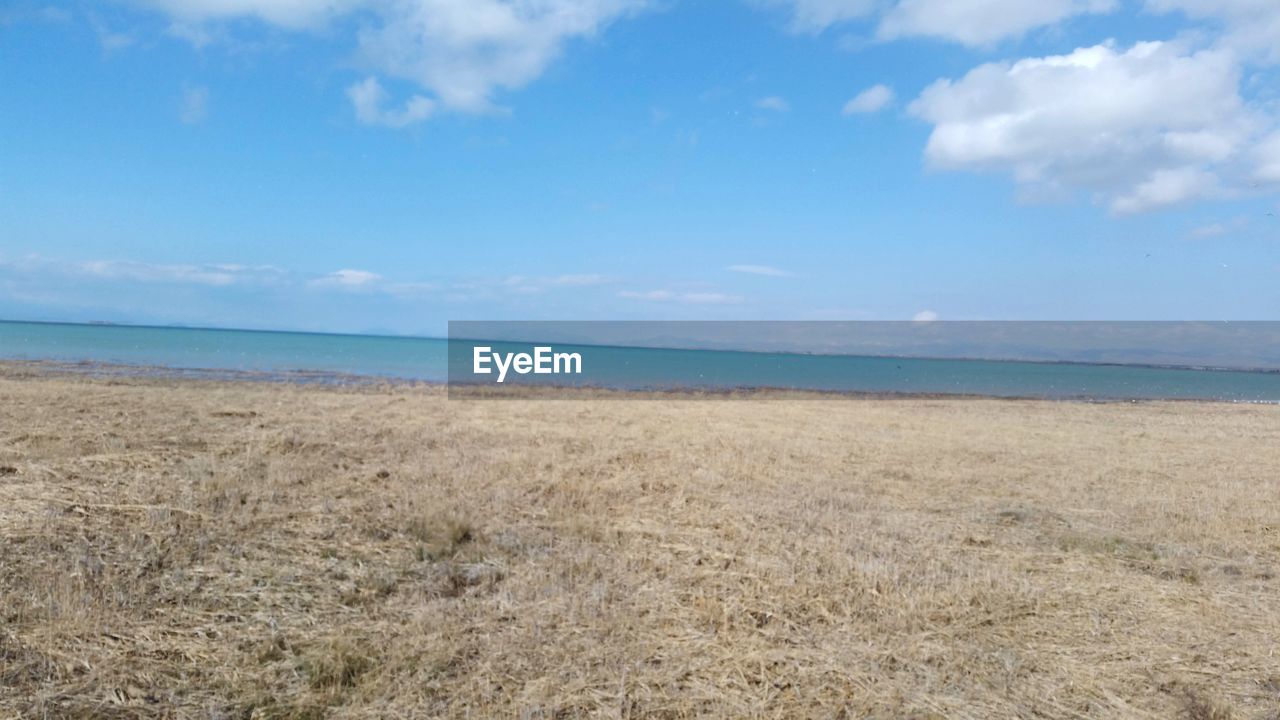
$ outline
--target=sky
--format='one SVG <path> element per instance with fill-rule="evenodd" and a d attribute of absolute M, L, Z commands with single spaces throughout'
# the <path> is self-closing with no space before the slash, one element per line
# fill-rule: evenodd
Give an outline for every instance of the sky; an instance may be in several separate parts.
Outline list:
<path fill-rule="evenodd" d="M 0 4 L 0 318 L 440 335 L 449 320 L 687 319 L 1280 320 L 1280 4 L 1272 0 L 220 0 L 132 0 L 53 3 L 12 0 Z"/>

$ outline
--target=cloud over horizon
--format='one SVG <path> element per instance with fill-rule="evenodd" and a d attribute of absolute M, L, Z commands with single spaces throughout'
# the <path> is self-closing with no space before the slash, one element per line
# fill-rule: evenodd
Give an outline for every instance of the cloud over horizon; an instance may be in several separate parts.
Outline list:
<path fill-rule="evenodd" d="M 620 291 L 617 296 L 624 299 L 640 300 L 655 302 L 665 302 L 695 305 L 708 305 L 735 304 L 743 301 L 743 297 L 724 293 L 700 291 L 690 292 L 678 292 L 666 290 L 653 290 L 651 291 Z"/>
<path fill-rule="evenodd" d="M 737 273 L 774 277 L 793 277 L 793 273 L 771 266 L 747 264 L 729 265 L 726 270 Z"/>
<path fill-rule="evenodd" d="M 353 269 L 342 269 L 311 281 L 311 285 L 317 287 L 334 287 L 350 289 L 368 288 L 384 280 L 381 275 L 369 271 Z"/>

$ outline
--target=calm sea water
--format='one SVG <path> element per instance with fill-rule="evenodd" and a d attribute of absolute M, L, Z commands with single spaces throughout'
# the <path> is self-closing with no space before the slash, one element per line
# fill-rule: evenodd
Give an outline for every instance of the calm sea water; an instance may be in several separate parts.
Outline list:
<path fill-rule="evenodd" d="M 11 322 L 0 321 L 0 357 L 11 359 L 81 361 L 176 368 L 272 373 L 302 370 L 336 374 L 368 375 L 441 382 L 447 379 L 447 341 L 436 339 L 210 329 Z"/>
<path fill-rule="evenodd" d="M 780 387 L 833 391 L 967 394 L 1063 398 L 1208 399 L 1280 403 L 1280 373 L 1179 369 L 1126 366 L 967 360 L 950 360 L 557 345 L 555 350 L 581 352 L 585 371 L 577 383 L 628 389 L 684 387 L 715 389 L 742 387 Z M 451 360 L 448 341 L 435 339 L 198 329 L 0 322 L 0 358 L 122 364 L 168 368 L 277 374 L 303 371 L 334 375 L 348 374 L 440 382 L 448 380 Z M 528 345 L 493 343 L 494 350 L 528 350 Z M 455 365 L 471 355 L 468 347 L 455 347 Z"/>

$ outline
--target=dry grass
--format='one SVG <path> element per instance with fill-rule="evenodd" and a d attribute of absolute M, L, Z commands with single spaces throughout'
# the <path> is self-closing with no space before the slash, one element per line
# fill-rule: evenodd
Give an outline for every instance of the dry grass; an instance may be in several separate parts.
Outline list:
<path fill-rule="evenodd" d="M 975 400 L 561 401 L 449 402 L 438 389 L 362 388 L 40 377 L 6 366 L 0 374 L 0 717 L 318 718 L 323 717 L 979 717 L 1278 718 L 1280 707 L 1280 408 L 1201 404 L 1098 405 Z"/>

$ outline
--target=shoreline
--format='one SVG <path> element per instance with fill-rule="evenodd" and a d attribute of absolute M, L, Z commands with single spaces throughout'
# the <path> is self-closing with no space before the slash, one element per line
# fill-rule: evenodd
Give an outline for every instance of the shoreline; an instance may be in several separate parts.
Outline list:
<path fill-rule="evenodd" d="M 596 343 L 576 341 L 559 344 L 574 347 L 608 349 L 730 353 L 739 354 L 850 358 L 855 359 L 1002 363 L 1148 369 L 1224 373 L 1280 375 L 1280 365 L 1226 365 L 1199 363 L 1088 360 L 1023 356 L 937 355 L 926 353 L 876 353 L 824 350 L 811 351 L 792 349 L 752 349 L 736 347 L 698 347 L 680 343 L 623 345 L 605 342 Z M 204 326 L 141 324 L 100 321 L 77 322 L 69 321 L 17 320 L 0 318 L 0 324 L 50 325 L 74 327 L 193 331 L 204 332 L 277 334 L 319 337 L 438 342 L 447 344 L 451 342 L 530 343 L 544 341 L 403 334 L 364 333 Z M 1053 322 L 1058 321 L 955 321 L 1004 323 Z M 1174 324 L 1199 321 L 1133 321 Z M 1238 324 L 1251 323 L 1268 324 L 1279 321 L 1233 321 Z M 1131 321 L 1084 321 L 1102 323 L 1126 323 Z M 866 321 L 896 324 L 910 321 Z M 1210 321 L 1229 325 L 1232 321 Z"/>
<path fill-rule="evenodd" d="M 87 360 L 73 361 L 50 359 L 4 359 L 0 360 L 0 378 L 34 379 L 76 377 L 101 380 L 129 379 L 147 381 L 280 384 L 304 387 L 343 388 L 395 387 L 443 389 L 450 399 L 462 401 L 477 399 L 514 401 L 534 399 L 547 400 L 601 399 L 618 400 L 941 400 L 986 400 L 1016 402 L 1043 402 L 1073 404 L 1150 404 L 1157 403 L 1280 406 L 1280 401 L 1209 398 L 1172 398 L 1088 396 L 1012 395 L 972 393 L 836 390 L 759 386 L 719 388 L 618 388 L 545 384 L 503 387 L 487 385 L 462 385 L 441 381 L 306 369 L 267 371 L 209 368 L 192 368 L 107 362 Z"/>
<path fill-rule="evenodd" d="M 113 379 L 126 378 L 144 380 L 201 381 L 225 383 L 276 383 L 306 386 L 352 387 L 386 385 L 444 387 L 442 382 L 385 376 L 302 369 L 271 371 L 189 367 L 105 362 L 92 360 L 22 359 L 0 358 L 0 376 L 7 376 L 10 370 L 24 371 L 35 377 L 80 377 L 96 379 Z"/>

